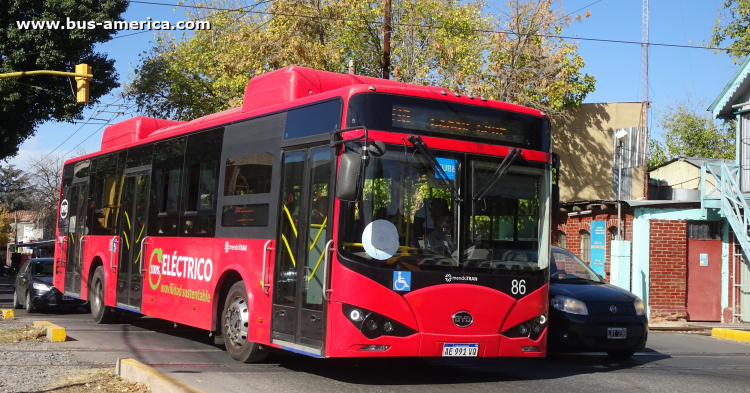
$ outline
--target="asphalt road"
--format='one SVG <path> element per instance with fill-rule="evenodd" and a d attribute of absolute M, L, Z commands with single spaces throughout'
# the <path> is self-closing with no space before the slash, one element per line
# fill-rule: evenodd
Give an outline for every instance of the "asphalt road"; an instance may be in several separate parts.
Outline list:
<path fill-rule="evenodd" d="M 499 391 L 544 392 L 617 392 L 621 391 L 696 392 L 750 392 L 750 345 L 717 339 L 697 334 L 650 332 L 648 347 L 630 359 L 622 361 L 613 360 L 601 353 L 551 355 L 545 359 L 402 359 L 314 359 L 299 355 L 274 355 L 262 364 L 238 364 L 230 359 L 222 347 L 214 345 L 207 332 L 152 318 L 145 318 L 108 325 L 96 325 L 82 308 L 79 312 L 48 310 L 32 314 L 16 309 L 16 318 L 21 321 L 47 320 L 67 328 L 69 341 L 57 344 L 59 350 L 72 354 L 80 361 L 95 367 L 113 366 L 117 358 L 130 357 L 151 365 L 207 392 L 495 392 Z M 0 279 L 0 308 L 10 308 L 12 300 L 12 287 L 6 277 Z"/>

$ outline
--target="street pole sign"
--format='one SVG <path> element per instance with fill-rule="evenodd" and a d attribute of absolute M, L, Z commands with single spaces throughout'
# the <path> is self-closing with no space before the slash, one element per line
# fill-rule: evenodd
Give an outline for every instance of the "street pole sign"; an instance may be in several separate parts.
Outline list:
<path fill-rule="evenodd" d="M 591 221 L 591 242 L 590 251 L 591 267 L 595 273 L 604 278 L 605 276 L 605 266 L 604 266 L 606 255 L 606 221 Z"/>

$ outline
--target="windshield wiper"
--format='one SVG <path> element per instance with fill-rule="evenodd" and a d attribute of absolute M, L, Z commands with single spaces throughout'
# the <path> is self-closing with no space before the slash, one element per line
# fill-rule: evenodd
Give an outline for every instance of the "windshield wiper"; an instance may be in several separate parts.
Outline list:
<path fill-rule="evenodd" d="M 508 154 L 499 165 L 496 170 L 492 177 L 492 181 L 489 182 L 474 195 L 473 200 L 479 200 L 483 198 L 500 178 L 504 176 L 507 171 L 510 167 L 520 155 L 521 149 L 511 148 L 508 153 Z"/>
<path fill-rule="evenodd" d="M 420 136 L 411 135 L 407 137 L 407 140 L 428 160 L 429 164 L 433 166 L 435 171 L 438 176 L 448 187 L 452 189 L 454 195 L 453 196 L 456 201 L 460 203 L 462 200 L 459 194 L 455 181 L 452 184 L 442 167 L 438 162 L 436 158 L 432 153 L 429 148 Z"/>

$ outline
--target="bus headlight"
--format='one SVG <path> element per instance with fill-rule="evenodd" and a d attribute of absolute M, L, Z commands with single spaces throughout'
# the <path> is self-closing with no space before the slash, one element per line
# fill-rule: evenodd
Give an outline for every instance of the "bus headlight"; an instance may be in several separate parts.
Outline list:
<path fill-rule="evenodd" d="M 500 333 L 504 336 L 511 338 L 515 338 L 526 337 L 536 341 L 538 340 L 545 328 L 547 320 L 547 315 L 545 314 L 540 315 L 540 316 L 530 319 L 512 327 Z"/>
<path fill-rule="evenodd" d="M 360 309 L 355 309 L 350 312 L 349 316 L 351 320 L 356 322 L 360 322 L 364 319 L 364 315 Z"/>
<path fill-rule="evenodd" d="M 372 339 L 385 335 L 388 336 L 405 337 L 416 333 L 416 331 L 398 322 L 379 314 L 359 307 L 355 307 L 347 304 L 342 304 L 342 311 L 349 321 L 353 323 L 356 328 L 367 338 Z"/>

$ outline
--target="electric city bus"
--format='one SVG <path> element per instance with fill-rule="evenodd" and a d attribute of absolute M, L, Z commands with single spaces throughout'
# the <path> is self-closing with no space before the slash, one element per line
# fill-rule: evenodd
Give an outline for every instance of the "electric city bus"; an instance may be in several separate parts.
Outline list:
<path fill-rule="evenodd" d="M 550 248 L 550 214 L 555 203 L 549 117 L 537 110 L 428 87 L 299 67 L 289 67 L 252 78 L 246 88 L 243 106 L 185 122 L 135 117 L 110 126 L 104 132 L 100 151 L 64 163 L 59 209 L 54 285 L 67 296 L 89 300 L 95 322 L 108 324 L 120 313 L 146 315 L 202 329 L 217 335 L 233 358 L 245 362 L 259 361 L 276 348 L 316 357 L 454 357 L 545 356 Z"/>

